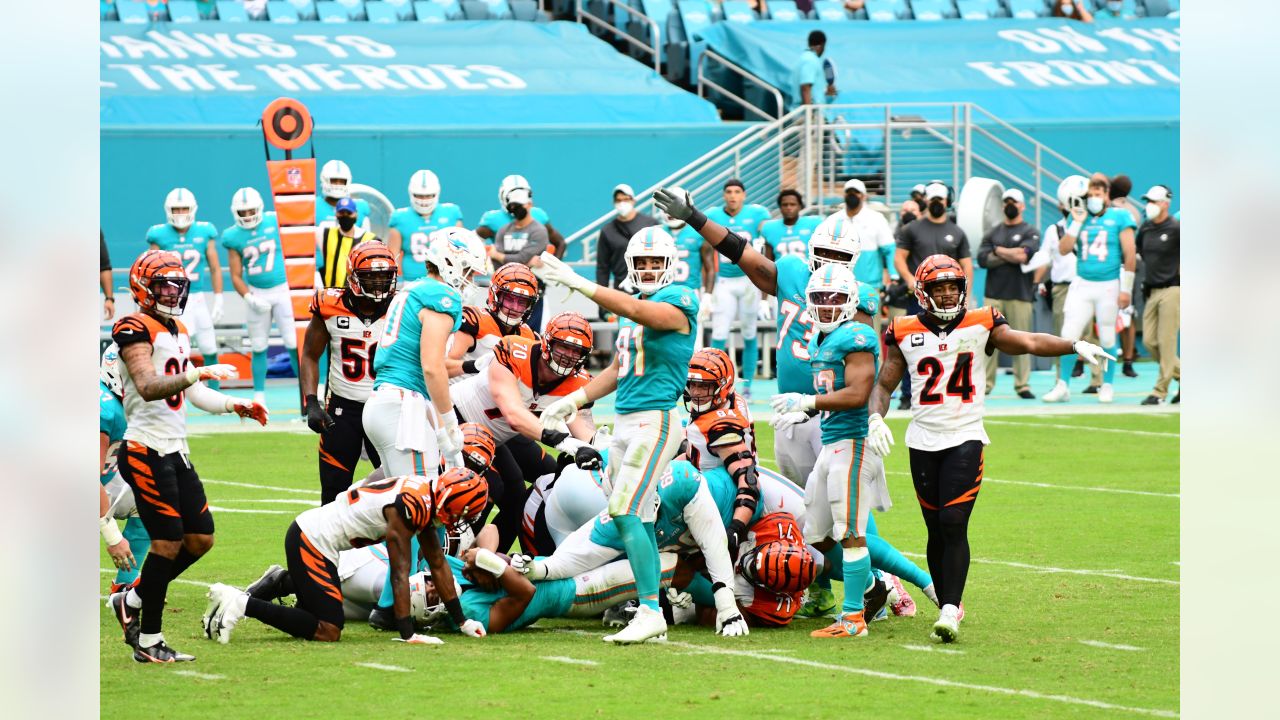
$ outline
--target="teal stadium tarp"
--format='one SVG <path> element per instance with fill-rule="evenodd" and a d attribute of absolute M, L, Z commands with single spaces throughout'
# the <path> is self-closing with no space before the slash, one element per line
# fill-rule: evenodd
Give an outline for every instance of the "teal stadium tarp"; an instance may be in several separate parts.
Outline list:
<path fill-rule="evenodd" d="M 605 125 L 719 123 L 713 105 L 666 82 L 650 68 L 620 53 L 575 23 L 454 22 L 432 25 L 321 24 L 213 23 L 155 26 L 108 23 L 100 26 L 101 122 L 104 127 L 183 127 L 252 125 L 268 102 L 279 96 L 292 96 L 308 104 L 319 126 L 390 127 Z"/>
<path fill-rule="evenodd" d="M 1180 64 L 1180 28 L 1177 20 L 1164 18 L 1085 23 L 1049 19 L 878 23 L 857 22 L 719 23 L 700 33 L 708 46 L 782 90 L 793 107 L 798 100 L 792 78 L 810 31 L 819 28 L 828 36 L 825 57 L 833 61 L 838 71 L 838 103 L 973 102 L 1009 122 L 1176 120 L 1179 114 Z"/>

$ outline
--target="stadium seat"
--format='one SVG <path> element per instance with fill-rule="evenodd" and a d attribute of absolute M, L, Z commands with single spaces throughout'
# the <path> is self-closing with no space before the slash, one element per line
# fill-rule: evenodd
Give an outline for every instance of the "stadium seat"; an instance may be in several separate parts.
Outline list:
<path fill-rule="evenodd" d="M 411 21 L 415 19 L 413 4 L 410 0 L 384 0 L 386 4 L 395 8 L 399 20 L 404 21 Z"/>
<path fill-rule="evenodd" d="M 816 19 L 828 22 L 845 21 L 849 19 L 848 15 L 841 2 L 837 0 L 818 0 L 814 5 L 812 15 Z"/>
<path fill-rule="evenodd" d="M 437 22 L 444 22 L 448 20 L 448 13 L 449 7 L 444 5 L 426 0 L 417 0 L 414 4 L 414 8 L 415 16 L 418 22 L 432 23 Z"/>
<path fill-rule="evenodd" d="M 355 21 L 367 20 L 368 18 L 364 8 L 364 0 L 330 0 L 346 9 L 348 19 Z"/>
<path fill-rule="evenodd" d="M 508 20 L 512 18 L 512 13 L 507 0 L 483 0 L 489 7 L 491 18 L 502 20 Z"/>
<path fill-rule="evenodd" d="M 198 11 L 201 19 L 206 20 L 215 20 L 218 18 L 215 0 L 196 0 Z"/>
<path fill-rule="evenodd" d="M 191 23 L 200 21 L 200 17 L 198 8 L 194 0 L 170 0 L 168 7 L 170 20 L 176 24 L 183 23 Z"/>
<path fill-rule="evenodd" d="M 248 22 L 250 19 L 242 3 L 231 0 L 217 0 L 216 4 L 218 19 L 223 22 Z"/>
<path fill-rule="evenodd" d="M 513 19 L 518 21 L 533 22 L 541 22 L 546 20 L 540 11 L 537 0 L 510 0 L 510 5 Z"/>
<path fill-rule="evenodd" d="M 1146 17 L 1164 17 L 1175 11 L 1175 9 L 1169 0 L 1143 0 L 1142 4 Z"/>
<path fill-rule="evenodd" d="M 1020 19 L 1033 19 L 1039 17 L 1046 17 L 1050 12 L 1042 0 L 1008 0 L 1008 2 L 1012 17 Z"/>
<path fill-rule="evenodd" d="M 298 11 L 293 5 L 285 0 L 269 0 L 266 7 L 266 12 L 268 20 L 275 23 L 297 23 L 300 19 Z"/>
<path fill-rule="evenodd" d="M 772 20 L 782 22 L 791 22 L 803 19 L 803 15 L 795 5 L 794 0 L 777 0 L 769 4 Z"/>
<path fill-rule="evenodd" d="M 691 38 L 699 33 L 713 22 L 713 15 L 712 10 L 707 0 L 678 0 L 679 17 L 683 25 L 685 37 Z"/>
<path fill-rule="evenodd" d="M 750 7 L 745 0 L 726 0 L 720 5 L 725 22 L 748 23 L 755 21 L 756 17 L 754 12 Z"/>
<path fill-rule="evenodd" d="M 110 0 L 100 0 L 100 21 L 111 21 L 118 20 L 119 18 L 114 2 Z"/>
<path fill-rule="evenodd" d="M 668 18 L 671 14 L 673 7 L 671 0 L 640 0 L 639 9 L 650 19 L 657 23 L 658 27 L 662 29 L 662 35 L 665 35 Z"/>
<path fill-rule="evenodd" d="M 894 0 L 867 0 L 864 8 L 870 21 L 881 22 L 893 21 L 899 19 L 899 13 Z"/>
<path fill-rule="evenodd" d="M 285 3 L 291 6 L 297 18 L 303 21 L 313 21 L 318 19 L 317 9 L 313 0 L 284 0 Z M 270 17 L 270 10 L 268 13 Z"/>
<path fill-rule="evenodd" d="M 984 0 L 956 0 L 956 3 L 960 18 L 966 20 L 982 20 L 989 19 L 991 16 L 988 3 Z"/>
<path fill-rule="evenodd" d="M 927 21 L 934 21 L 946 19 L 952 12 L 952 6 L 950 0 L 912 0 L 911 5 L 912 13 L 916 20 Z"/>
<path fill-rule="evenodd" d="M 347 23 L 350 19 L 347 9 L 335 2 L 317 2 L 318 18 L 321 23 Z"/>
<path fill-rule="evenodd" d="M 489 20 L 496 19 L 492 13 L 489 4 L 481 0 L 462 0 L 461 5 L 463 19 L 470 20 Z"/>
<path fill-rule="evenodd" d="M 384 2 L 377 0 L 371 0 L 365 4 L 365 12 L 370 23 L 392 24 L 399 22 L 399 17 L 396 8 Z"/>
<path fill-rule="evenodd" d="M 152 21 L 147 4 L 141 0 L 119 0 L 115 3 L 118 16 L 120 22 L 132 24 L 146 24 Z"/>

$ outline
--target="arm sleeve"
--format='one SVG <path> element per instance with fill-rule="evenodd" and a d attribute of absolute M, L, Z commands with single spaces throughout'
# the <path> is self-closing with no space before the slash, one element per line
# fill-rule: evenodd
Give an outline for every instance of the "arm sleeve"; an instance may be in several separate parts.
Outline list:
<path fill-rule="evenodd" d="M 112 267 L 108 249 L 105 240 L 105 235 L 100 230 L 100 271 L 110 271 Z"/>
<path fill-rule="evenodd" d="M 515 262 L 527 265 L 530 260 L 539 255 L 548 247 L 549 237 L 544 225 L 531 228 L 529 241 L 520 251 L 505 254 L 505 262 Z"/>
<path fill-rule="evenodd" d="M 713 583 L 719 582 L 732 589 L 734 585 L 732 563 L 728 554 L 727 535 L 722 518 L 705 483 L 700 483 L 694 498 L 685 507 L 683 515 L 688 527 L 704 556 L 708 573 Z"/>
<path fill-rule="evenodd" d="M 197 408 L 212 414 L 224 414 L 228 412 L 227 405 L 231 397 L 208 387 L 202 382 L 198 382 L 185 389 L 186 396 Z"/>

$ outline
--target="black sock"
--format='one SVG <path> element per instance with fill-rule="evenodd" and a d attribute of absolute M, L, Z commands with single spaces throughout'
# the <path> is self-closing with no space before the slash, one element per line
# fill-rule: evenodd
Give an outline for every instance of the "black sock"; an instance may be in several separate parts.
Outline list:
<path fill-rule="evenodd" d="M 936 517 L 925 516 L 925 521 L 927 532 L 927 544 L 926 555 L 929 572 L 934 584 L 935 591 L 941 602 L 942 590 L 945 584 L 946 572 L 943 560 L 945 543 L 943 535 L 942 525 Z"/>
<path fill-rule="evenodd" d="M 168 586 L 171 579 L 174 560 L 162 556 L 155 552 L 149 552 L 144 561 L 136 591 L 142 603 L 140 614 L 140 633 L 153 634 L 162 632 L 163 610 Z"/>
<path fill-rule="evenodd" d="M 318 619 L 307 611 L 294 607 L 288 607 L 253 598 L 248 598 L 246 606 L 245 614 L 262 622 L 298 638 L 309 640 L 314 639 L 319 623 Z"/>
<path fill-rule="evenodd" d="M 176 578 L 203 556 L 197 556 L 189 552 L 185 546 L 180 548 L 178 555 L 174 558 L 170 578 Z"/>
<path fill-rule="evenodd" d="M 942 561 L 946 579 L 945 585 L 937 587 L 940 604 L 950 604 L 958 606 L 960 604 L 970 563 L 970 551 L 967 535 L 967 523 L 962 524 L 948 523 L 941 526 L 945 541 Z"/>

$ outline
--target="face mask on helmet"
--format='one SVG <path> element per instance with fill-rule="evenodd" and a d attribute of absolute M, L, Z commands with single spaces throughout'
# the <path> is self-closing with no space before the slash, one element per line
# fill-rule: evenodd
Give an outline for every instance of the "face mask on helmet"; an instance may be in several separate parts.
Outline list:
<path fill-rule="evenodd" d="M 235 219 L 238 226 L 247 230 L 251 230 L 257 227 L 261 222 L 262 215 L 260 209 L 251 208 L 239 210 L 235 213 Z"/>
<path fill-rule="evenodd" d="M 367 270 L 356 270 L 352 274 L 355 284 L 356 294 L 373 301 L 379 302 L 389 299 L 395 287 L 396 275 L 394 270 Z"/>
<path fill-rule="evenodd" d="M 437 195 L 431 195 L 411 194 L 411 204 L 415 211 L 424 216 L 430 215 L 436 207 L 438 200 Z"/>
<path fill-rule="evenodd" d="M 823 266 L 829 264 L 851 265 L 854 258 L 852 254 L 838 249 L 826 247 L 812 247 L 810 254 L 810 269 L 815 272 Z"/>
<path fill-rule="evenodd" d="M 964 294 L 960 282 L 952 279 L 945 279 L 923 284 L 923 291 L 928 302 L 927 310 L 933 315 L 943 320 L 952 320 L 963 310 Z"/>
<path fill-rule="evenodd" d="M 721 389 L 721 384 L 716 380 L 703 378 L 691 375 L 687 381 L 685 388 L 686 401 L 691 412 L 701 413 L 715 408 L 717 401 L 717 395 Z"/>
<path fill-rule="evenodd" d="M 176 206 L 168 210 L 168 218 L 170 225 L 176 229 L 184 229 L 188 228 L 194 223 L 195 211 L 191 206 Z"/>
<path fill-rule="evenodd" d="M 655 292 L 666 284 L 663 281 L 668 269 L 667 259 L 660 257 L 635 257 L 634 262 L 634 283 L 641 292 L 650 293 Z"/>
<path fill-rule="evenodd" d="M 817 328 L 823 332 L 828 332 L 850 317 L 848 308 L 851 297 L 844 292 L 834 291 L 813 291 L 808 294 L 808 304 L 807 309 Z"/>
<path fill-rule="evenodd" d="M 555 373 L 561 376 L 567 376 L 577 371 L 585 362 L 590 351 L 588 348 L 556 338 L 549 340 L 548 364 Z"/>
<path fill-rule="evenodd" d="M 499 322 L 509 328 L 514 328 L 526 321 L 533 310 L 536 300 L 533 296 L 524 295 L 508 291 L 497 291 L 497 309 L 496 316 Z"/>
<path fill-rule="evenodd" d="M 154 301 L 154 308 L 158 313 L 171 317 L 179 317 L 184 311 L 189 297 L 190 280 L 184 276 L 168 275 L 154 277 L 149 284 L 150 293 Z"/>

